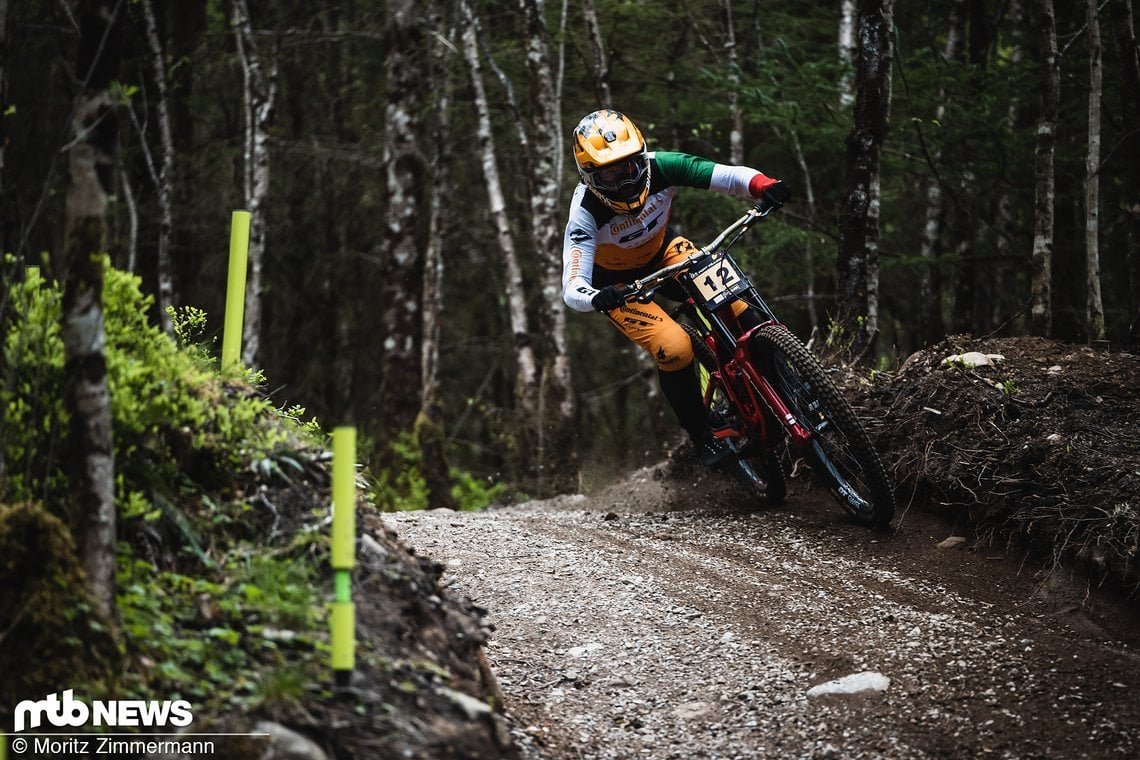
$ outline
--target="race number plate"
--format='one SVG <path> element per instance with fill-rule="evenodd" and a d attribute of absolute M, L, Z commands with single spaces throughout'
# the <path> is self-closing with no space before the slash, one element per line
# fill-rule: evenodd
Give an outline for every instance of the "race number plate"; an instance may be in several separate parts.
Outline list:
<path fill-rule="evenodd" d="M 715 309 L 747 288 L 747 283 L 742 274 L 733 261 L 726 257 L 713 257 L 709 262 L 694 271 L 690 272 L 691 281 L 700 295 L 711 309 Z"/>

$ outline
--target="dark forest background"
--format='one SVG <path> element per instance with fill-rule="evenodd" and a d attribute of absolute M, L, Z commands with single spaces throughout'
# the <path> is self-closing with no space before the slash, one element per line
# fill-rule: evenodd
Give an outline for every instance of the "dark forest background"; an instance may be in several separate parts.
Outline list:
<path fill-rule="evenodd" d="M 566 313 L 554 287 L 566 206 L 576 180 L 567 137 L 578 118 L 601 105 L 613 105 L 639 123 L 652 148 L 682 150 L 753 166 L 792 185 L 794 200 L 741 245 L 743 260 L 785 321 L 816 349 L 842 348 L 845 297 L 840 275 L 841 218 L 851 198 L 851 157 L 868 50 L 840 30 L 867 31 L 866 18 L 886 19 L 884 61 L 889 63 L 889 122 L 874 169 L 878 212 L 872 243 L 874 329 L 865 350 L 848 352 L 872 370 L 891 371 L 911 352 L 952 333 L 1003 336 L 1037 333 L 1081 343 L 1128 344 L 1140 301 L 1140 125 L 1135 22 L 1130 0 L 978 0 L 890 2 L 538 0 L 397 2 L 253 0 L 140 0 L 73 4 L 59 0 L 0 0 L 0 236 L 5 284 L 21 280 L 28 264 L 62 282 L 66 277 L 65 206 L 75 103 L 84 88 L 82 15 L 101 8 L 116 15 L 102 41 L 120 53 L 104 127 L 113 126 L 107 246 L 113 267 L 137 272 L 156 302 L 150 320 L 163 325 L 164 305 L 205 310 L 207 345 L 220 349 L 231 212 L 253 211 L 254 287 L 244 362 L 263 371 L 276 404 L 301 404 L 327 428 L 348 422 L 360 427 L 366 454 L 381 473 L 416 465 L 542 493 L 654 460 L 678 435 L 656 392 L 653 369 L 597 315 Z M 745 210 L 739 200 L 686 190 L 673 222 L 699 244 Z M 1089 297 L 1095 280 L 1103 308 L 1103 328 Z M 1090 242 L 1100 276 L 1090 278 Z"/>

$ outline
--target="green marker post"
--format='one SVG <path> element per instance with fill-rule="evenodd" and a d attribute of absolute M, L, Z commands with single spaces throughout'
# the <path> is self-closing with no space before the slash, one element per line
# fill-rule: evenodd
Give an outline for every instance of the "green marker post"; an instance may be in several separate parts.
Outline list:
<path fill-rule="evenodd" d="M 244 306 L 250 225 L 250 212 L 236 209 L 232 214 L 224 329 L 221 366 L 223 370 L 234 368 L 240 364 L 244 313 Z"/>
<path fill-rule="evenodd" d="M 331 660 L 336 686 L 348 687 L 355 663 L 355 611 L 351 596 L 351 572 L 355 564 L 355 507 L 356 503 L 355 484 L 356 430 L 352 427 L 336 427 L 333 432 L 332 504 L 333 508 L 332 529 L 331 564 L 334 571 L 334 599 L 330 618 Z"/>

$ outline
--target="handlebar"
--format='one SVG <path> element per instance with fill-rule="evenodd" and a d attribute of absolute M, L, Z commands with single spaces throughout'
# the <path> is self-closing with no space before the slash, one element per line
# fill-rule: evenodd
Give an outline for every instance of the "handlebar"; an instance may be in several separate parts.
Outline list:
<path fill-rule="evenodd" d="M 679 262 L 662 268 L 619 289 L 626 302 L 633 300 L 645 303 L 652 299 L 654 291 L 668 280 L 690 267 L 700 258 L 716 251 L 730 235 L 739 231 L 741 234 L 758 221 L 782 207 L 783 203 L 770 203 L 762 199 L 742 216 L 723 230 L 709 243 L 702 247 L 694 254 Z"/>

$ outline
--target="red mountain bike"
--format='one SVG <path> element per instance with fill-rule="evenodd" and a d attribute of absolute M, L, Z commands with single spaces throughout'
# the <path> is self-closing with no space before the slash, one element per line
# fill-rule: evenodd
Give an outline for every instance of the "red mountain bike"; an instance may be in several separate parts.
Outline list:
<path fill-rule="evenodd" d="M 780 504 L 786 496 L 786 481 L 780 455 L 785 445 L 792 455 L 803 457 L 844 508 L 860 523 L 885 530 L 894 516 L 895 500 L 892 483 L 861 422 L 815 356 L 782 324 L 729 253 L 729 248 L 754 224 L 779 207 L 760 202 L 690 258 L 657 271 L 624 287 L 625 301 L 649 302 L 661 286 L 676 279 L 688 297 L 673 314 L 692 337 L 696 357 L 706 374 L 704 401 L 716 422 L 716 435 L 728 441 L 736 454 L 730 465 L 749 488 L 764 495 L 769 503 Z M 749 306 L 739 319 L 730 307 L 738 298 Z"/>

